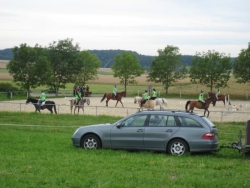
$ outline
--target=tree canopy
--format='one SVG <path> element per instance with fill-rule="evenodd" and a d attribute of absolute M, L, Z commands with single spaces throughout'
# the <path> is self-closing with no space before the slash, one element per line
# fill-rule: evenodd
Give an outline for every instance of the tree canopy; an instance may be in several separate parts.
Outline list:
<path fill-rule="evenodd" d="M 126 52 L 126 51 L 121 54 L 116 55 L 115 58 L 115 62 L 113 66 L 111 67 L 114 72 L 114 77 L 117 77 L 121 79 L 119 83 L 124 84 L 125 88 L 125 92 L 126 90 L 126 86 L 129 84 L 135 84 L 137 83 L 135 79 L 135 77 L 137 77 L 141 75 L 144 71 L 144 68 L 140 65 L 138 57 L 134 54 L 130 52 Z"/>
<path fill-rule="evenodd" d="M 158 50 L 158 54 L 152 62 L 148 75 L 148 81 L 152 81 L 157 83 L 161 83 L 165 85 L 166 93 L 168 93 L 168 89 L 171 85 L 173 83 L 180 79 L 184 78 L 187 73 L 187 70 L 185 65 L 181 63 L 181 55 L 179 52 L 179 48 L 177 47 L 168 45 L 168 46 L 163 49 L 164 50 L 160 49 Z"/>
<path fill-rule="evenodd" d="M 194 83 L 199 83 L 208 87 L 210 87 L 210 91 L 212 91 L 213 87 L 226 87 L 227 85 L 228 79 L 229 81 L 232 65 L 231 67 L 230 57 L 225 55 L 224 53 L 219 54 L 221 53 L 214 51 L 210 51 L 209 49 L 209 51 L 205 53 L 205 52 L 201 53 L 197 52 L 192 61 L 192 62 L 189 73 L 190 73 L 191 82 Z"/>
<path fill-rule="evenodd" d="M 36 44 L 34 48 L 30 47 L 26 44 L 21 44 L 20 47 L 14 47 L 13 50 L 14 58 L 8 63 L 6 68 L 13 77 L 14 81 L 15 82 L 23 89 L 30 91 L 31 88 L 36 88 L 37 86 L 45 84 L 48 79 L 50 78 L 51 74 L 51 70 L 50 65 L 48 59 L 46 55 L 46 51 L 41 46 L 37 45 Z"/>
<path fill-rule="evenodd" d="M 74 75 L 74 79 L 76 83 L 80 83 L 83 85 L 85 85 L 86 81 L 91 80 L 97 79 L 97 75 L 98 73 L 97 71 L 101 64 L 101 62 L 98 57 L 94 54 L 92 54 L 88 51 L 83 51 L 79 53 L 78 53 L 76 61 L 77 65 L 77 69 L 80 71 L 78 73 Z"/>
<path fill-rule="evenodd" d="M 48 86 L 52 89 L 58 91 L 60 87 L 61 88 L 65 88 L 66 83 L 70 82 L 74 82 L 73 77 L 73 75 L 77 74 L 79 71 L 79 69 L 77 69 L 77 56 L 80 50 L 80 48 L 78 44 L 73 45 L 73 39 L 66 39 L 64 40 L 59 40 L 58 42 L 54 41 L 55 42 L 50 43 L 49 47 L 47 48 L 48 56 L 52 70 L 52 73 L 51 78 L 47 83 Z"/>
<path fill-rule="evenodd" d="M 250 44 L 249 44 L 247 49 L 242 49 L 238 57 L 235 61 L 233 67 L 233 72 L 236 79 L 238 83 L 243 83 L 250 82 Z"/>

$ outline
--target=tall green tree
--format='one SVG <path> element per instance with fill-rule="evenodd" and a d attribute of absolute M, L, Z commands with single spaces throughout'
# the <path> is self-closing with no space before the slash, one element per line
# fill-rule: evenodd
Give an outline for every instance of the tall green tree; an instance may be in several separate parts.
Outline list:
<path fill-rule="evenodd" d="M 181 63 L 181 55 L 179 52 L 179 48 L 171 45 L 166 46 L 163 50 L 161 49 L 158 50 L 158 54 L 152 62 L 151 65 L 148 75 L 148 81 L 152 81 L 157 83 L 161 83 L 165 86 L 166 92 L 166 94 L 168 94 L 168 90 L 172 83 L 176 82 L 176 81 L 185 77 L 187 73 L 187 69 L 185 65 Z"/>
<path fill-rule="evenodd" d="M 15 46 L 13 49 L 13 59 L 8 63 L 6 68 L 13 77 L 14 81 L 15 82 L 23 89 L 30 91 L 31 88 L 35 88 L 38 86 L 43 85 L 50 79 L 51 73 L 50 63 L 49 63 L 46 52 L 42 47 L 37 44 L 35 47 L 31 47 L 26 44 L 21 44 L 20 47 Z"/>
<path fill-rule="evenodd" d="M 66 83 L 75 81 L 73 79 L 75 74 L 78 74 L 80 70 L 77 66 L 77 61 L 76 61 L 78 53 L 80 52 L 80 48 L 78 44 L 73 45 L 73 39 L 68 39 L 68 38 L 64 40 L 60 40 L 57 42 L 55 41 L 49 44 L 49 47 L 47 48 L 49 60 L 52 68 L 52 73 L 51 78 L 47 83 L 48 86 L 52 89 L 58 91 L 60 87 L 61 88 L 65 88 Z"/>
<path fill-rule="evenodd" d="M 115 62 L 111 68 L 112 69 L 114 73 L 114 77 L 119 77 L 117 78 L 121 79 L 119 83 L 124 84 L 125 90 L 126 92 L 127 88 L 127 85 L 130 84 L 137 84 L 135 77 L 139 77 L 140 75 L 144 73 L 144 69 L 140 64 L 138 57 L 137 58 L 136 54 L 129 52 L 125 51 L 121 54 L 119 54 L 115 56 Z"/>
<path fill-rule="evenodd" d="M 247 49 L 242 49 L 239 55 L 236 59 L 233 66 L 233 73 L 238 83 L 243 83 L 250 82 L 250 42 Z"/>
<path fill-rule="evenodd" d="M 210 51 L 209 49 L 209 51 L 205 53 L 206 52 L 200 53 L 198 51 L 192 60 L 191 66 L 189 71 L 192 84 L 193 83 L 199 83 L 206 86 L 206 87 L 210 87 L 210 91 L 212 91 L 213 87 L 228 87 L 227 83 L 230 78 L 230 74 L 232 68 L 230 60 L 230 56 L 226 56 L 224 53 L 220 53 L 215 51 Z"/>
<path fill-rule="evenodd" d="M 77 68 L 79 69 L 79 73 L 74 75 L 75 84 L 80 83 L 83 85 L 85 85 L 86 81 L 90 80 L 94 80 L 98 78 L 98 68 L 100 67 L 101 63 L 101 62 L 98 57 L 94 54 L 92 54 L 88 51 L 81 51 L 77 56 L 76 63 L 77 61 Z"/>

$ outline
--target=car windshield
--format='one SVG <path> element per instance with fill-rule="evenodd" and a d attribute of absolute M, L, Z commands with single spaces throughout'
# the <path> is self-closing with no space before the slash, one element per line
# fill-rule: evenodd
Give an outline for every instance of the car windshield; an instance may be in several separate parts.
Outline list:
<path fill-rule="evenodd" d="M 211 128 L 215 128 L 216 127 L 208 118 L 204 117 L 201 118 L 206 122 L 207 122 L 207 123 Z"/>

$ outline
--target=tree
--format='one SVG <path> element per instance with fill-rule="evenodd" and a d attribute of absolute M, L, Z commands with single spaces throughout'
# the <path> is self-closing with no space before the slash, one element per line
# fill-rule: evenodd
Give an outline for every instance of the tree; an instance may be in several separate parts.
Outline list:
<path fill-rule="evenodd" d="M 148 78 L 148 81 L 152 81 L 158 83 L 162 83 L 164 86 L 165 84 L 166 94 L 168 94 L 168 89 L 171 85 L 173 83 L 180 79 L 184 78 L 187 73 L 187 70 L 185 65 L 181 63 L 181 55 L 179 52 L 179 48 L 174 46 L 169 45 L 162 50 L 160 49 L 158 50 L 158 54 L 152 62 L 147 78 Z"/>
<path fill-rule="evenodd" d="M 13 48 L 13 54 L 14 56 L 12 60 L 8 63 L 6 68 L 13 77 L 14 81 L 15 82 L 23 89 L 30 91 L 31 88 L 35 88 L 38 86 L 45 84 L 50 78 L 51 73 L 50 64 L 48 60 L 46 55 L 46 51 L 41 46 L 37 45 L 36 44 L 34 48 L 27 46 L 27 44 L 21 44 L 19 48 L 17 46 Z"/>
<path fill-rule="evenodd" d="M 47 83 L 48 86 L 58 92 L 59 88 L 65 88 L 66 83 L 70 82 L 74 82 L 73 78 L 76 73 L 77 75 L 80 70 L 77 66 L 77 56 L 80 50 L 79 44 L 73 45 L 73 39 L 66 39 L 64 40 L 60 40 L 57 42 L 55 41 L 49 45 L 48 49 L 48 55 L 49 59 L 52 69 L 52 78 Z"/>
<path fill-rule="evenodd" d="M 139 77 L 143 72 L 144 74 L 144 68 L 140 65 L 138 57 L 133 53 L 124 51 L 122 54 L 119 54 L 115 56 L 115 62 L 111 68 L 114 72 L 114 77 L 117 77 L 121 79 L 119 83 L 124 84 L 125 88 L 125 92 L 126 91 L 127 85 L 130 84 L 135 84 L 137 83 L 135 79 L 135 77 Z"/>
<path fill-rule="evenodd" d="M 213 51 L 208 51 L 207 53 L 203 52 L 202 54 L 197 52 L 192 61 L 189 73 L 190 73 L 191 82 L 194 83 L 199 83 L 208 87 L 210 87 L 210 91 L 212 92 L 213 87 L 227 87 L 227 83 L 230 78 L 231 68 L 232 68 L 230 60 L 230 56 L 226 56 L 224 53 L 220 53 Z"/>
<path fill-rule="evenodd" d="M 74 78 L 76 82 L 76 84 L 78 83 L 82 83 L 82 85 L 85 85 L 86 81 L 90 80 L 94 80 L 97 79 L 97 75 L 98 73 L 97 71 L 101 64 L 101 62 L 97 56 L 93 54 L 92 54 L 88 51 L 81 51 L 77 56 L 76 60 L 77 64 L 77 68 L 79 69 L 79 73 L 74 75 Z"/>
<path fill-rule="evenodd" d="M 242 49 L 239 55 L 236 59 L 233 66 L 233 73 L 235 77 L 236 78 L 238 83 L 243 83 L 250 82 L 250 42 L 247 49 Z"/>

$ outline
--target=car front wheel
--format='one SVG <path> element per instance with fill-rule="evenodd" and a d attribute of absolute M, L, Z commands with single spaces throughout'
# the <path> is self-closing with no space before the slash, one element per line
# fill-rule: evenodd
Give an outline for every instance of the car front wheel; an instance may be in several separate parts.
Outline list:
<path fill-rule="evenodd" d="M 180 155 L 178 156 L 185 154 L 187 151 L 188 153 L 188 147 L 185 141 L 184 141 L 180 139 L 176 139 L 174 140 L 173 140 L 169 143 L 168 148 L 168 153 L 171 154 Z"/>
<path fill-rule="evenodd" d="M 82 147 L 85 149 L 99 149 L 101 144 L 100 145 L 100 140 L 97 136 L 93 135 L 87 135 L 82 139 L 81 146 Z"/>

